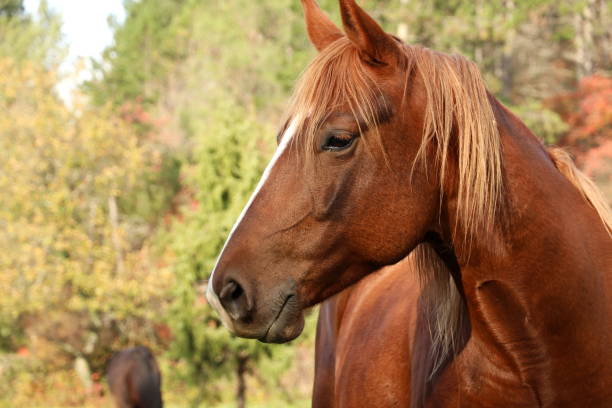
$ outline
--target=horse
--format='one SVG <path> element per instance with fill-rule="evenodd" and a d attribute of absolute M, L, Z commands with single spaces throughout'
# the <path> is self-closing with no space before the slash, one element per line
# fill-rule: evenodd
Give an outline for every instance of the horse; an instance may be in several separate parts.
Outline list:
<path fill-rule="evenodd" d="M 138 346 L 133 348 L 125 349 L 114 354 L 107 365 L 107 379 L 110 391 L 118 408 L 162 408 L 163 404 L 161 392 L 161 374 L 154 356 L 148 348 L 143 346 Z"/>
<path fill-rule="evenodd" d="M 344 32 L 337 28 L 313 0 L 302 0 L 309 38 L 319 52 L 299 79 L 287 111 L 286 122 L 277 136 L 278 147 L 249 201 L 229 234 L 211 274 L 206 295 L 226 327 L 238 336 L 279 343 L 297 338 L 304 328 L 304 310 L 333 296 L 373 272 L 415 253 L 418 277 L 425 283 L 418 299 L 423 300 L 417 319 L 426 330 L 415 330 L 412 340 L 410 406 L 523 407 L 612 407 L 612 215 L 607 201 L 562 149 L 547 149 L 538 138 L 488 91 L 477 67 L 465 58 L 406 44 L 389 34 L 353 0 L 339 0 Z"/>

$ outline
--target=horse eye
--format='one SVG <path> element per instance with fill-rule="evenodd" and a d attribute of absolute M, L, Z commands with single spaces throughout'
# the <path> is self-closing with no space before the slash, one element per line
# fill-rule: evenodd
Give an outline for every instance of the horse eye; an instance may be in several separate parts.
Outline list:
<path fill-rule="evenodd" d="M 350 147 L 355 139 L 355 135 L 351 133 L 347 132 L 335 132 L 329 134 L 329 135 L 323 144 L 322 149 L 326 151 L 340 151 Z"/>

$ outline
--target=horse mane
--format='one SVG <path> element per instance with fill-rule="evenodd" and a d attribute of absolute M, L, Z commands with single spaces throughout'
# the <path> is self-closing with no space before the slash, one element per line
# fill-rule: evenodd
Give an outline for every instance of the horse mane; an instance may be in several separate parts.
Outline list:
<path fill-rule="evenodd" d="M 465 304 L 447 266 L 431 245 L 426 243 L 418 245 L 413 251 L 415 268 L 422 288 L 421 298 L 424 310 L 420 312 L 426 317 L 426 326 L 430 337 L 429 352 L 426 358 L 429 362 L 423 377 L 427 381 L 431 380 L 446 361 L 448 357 L 456 352 L 456 348 L 459 344 L 459 336 L 467 318 Z"/>
<path fill-rule="evenodd" d="M 547 148 L 549 155 L 555 166 L 559 171 L 563 175 L 570 181 L 581 194 L 586 201 L 595 209 L 610 236 L 612 236 L 612 211 L 608 203 L 598 188 L 590 178 L 577 168 L 569 154 L 564 149 L 556 147 Z"/>

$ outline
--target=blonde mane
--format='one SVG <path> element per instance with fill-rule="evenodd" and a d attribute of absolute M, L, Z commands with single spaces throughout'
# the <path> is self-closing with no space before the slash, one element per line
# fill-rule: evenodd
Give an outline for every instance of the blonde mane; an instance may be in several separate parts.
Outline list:
<path fill-rule="evenodd" d="M 575 187 L 579 191 L 583 197 L 596 211 L 609 234 L 612 238 L 612 211 L 608 203 L 596 185 L 581 171 L 577 168 L 570 156 L 565 150 L 556 147 L 552 147 L 547 150 L 555 166 Z"/>
<path fill-rule="evenodd" d="M 425 164 L 428 150 L 432 144 L 436 153 L 436 168 L 439 168 L 439 185 L 444 186 L 451 149 L 451 143 L 455 142 L 457 149 L 457 180 L 458 184 L 457 203 L 457 224 L 454 231 L 462 230 L 464 239 L 468 244 L 476 233 L 483 234 L 491 231 L 498 212 L 503 185 L 502 168 L 501 142 L 494 114 L 491 107 L 484 82 L 476 65 L 462 56 L 441 54 L 425 49 L 418 49 L 412 53 L 426 89 L 427 99 L 422 143 L 416 158 Z"/>
<path fill-rule="evenodd" d="M 503 185 L 503 168 L 500 135 L 485 84 L 476 65 L 460 56 L 439 53 L 423 48 L 404 45 L 406 82 L 413 78 L 410 72 L 417 72 L 424 85 L 427 99 L 422 140 L 414 165 L 426 165 L 432 154 L 441 188 L 449 181 L 457 182 L 457 223 L 453 234 L 461 233 L 468 246 L 473 236 L 483 236 L 492 230 L 502 207 Z M 370 71 L 361 60 L 358 51 L 347 38 L 343 37 L 334 42 L 317 55 L 301 76 L 288 110 L 288 117 L 302 118 L 292 143 L 306 149 L 306 158 L 313 157 L 316 146 L 316 131 L 334 109 L 347 106 L 366 132 L 361 135 L 364 142 L 382 144 L 377 126 L 388 110 L 385 99 Z M 465 304 L 445 264 L 431 247 L 427 244 L 418 246 L 412 253 L 422 284 L 424 298 L 429 299 L 432 319 L 428 322 L 431 339 L 430 353 L 431 363 L 427 378 L 431 379 L 455 350 L 458 333 L 466 316 Z M 548 151 L 557 168 L 583 195 L 586 201 L 596 209 L 608 231 L 612 231 L 612 215 L 606 202 L 592 182 L 577 169 L 567 154 L 558 148 Z M 450 175 L 448 165 L 451 159 L 455 162 L 456 174 Z"/>

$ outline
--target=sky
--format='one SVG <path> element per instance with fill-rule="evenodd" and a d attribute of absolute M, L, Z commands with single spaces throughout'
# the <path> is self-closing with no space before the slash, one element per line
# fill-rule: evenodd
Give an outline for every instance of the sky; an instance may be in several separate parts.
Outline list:
<path fill-rule="evenodd" d="M 70 102 L 70 94 L 77 84 L 89 76 L 85 73 L 77 79 L 70 77 L 75 63 L 80 57 L 88 57 L 99 58 L 103 50 L 112 43 L 113 35 L 108 23 L 108 16 L 113 14 L 120 23 L 126 18 L 122 0 L 48 0 L 49 7 L 60 14 L 63 22 L 62 32 L 65 44 L 70 48 L 67 59 L 61 68 L 67 79 L 63 81 L 57 89 L 64 101 Z M 41 0 L 24 0 L 25 7 L 28 12 L 35 15 Z"/>

